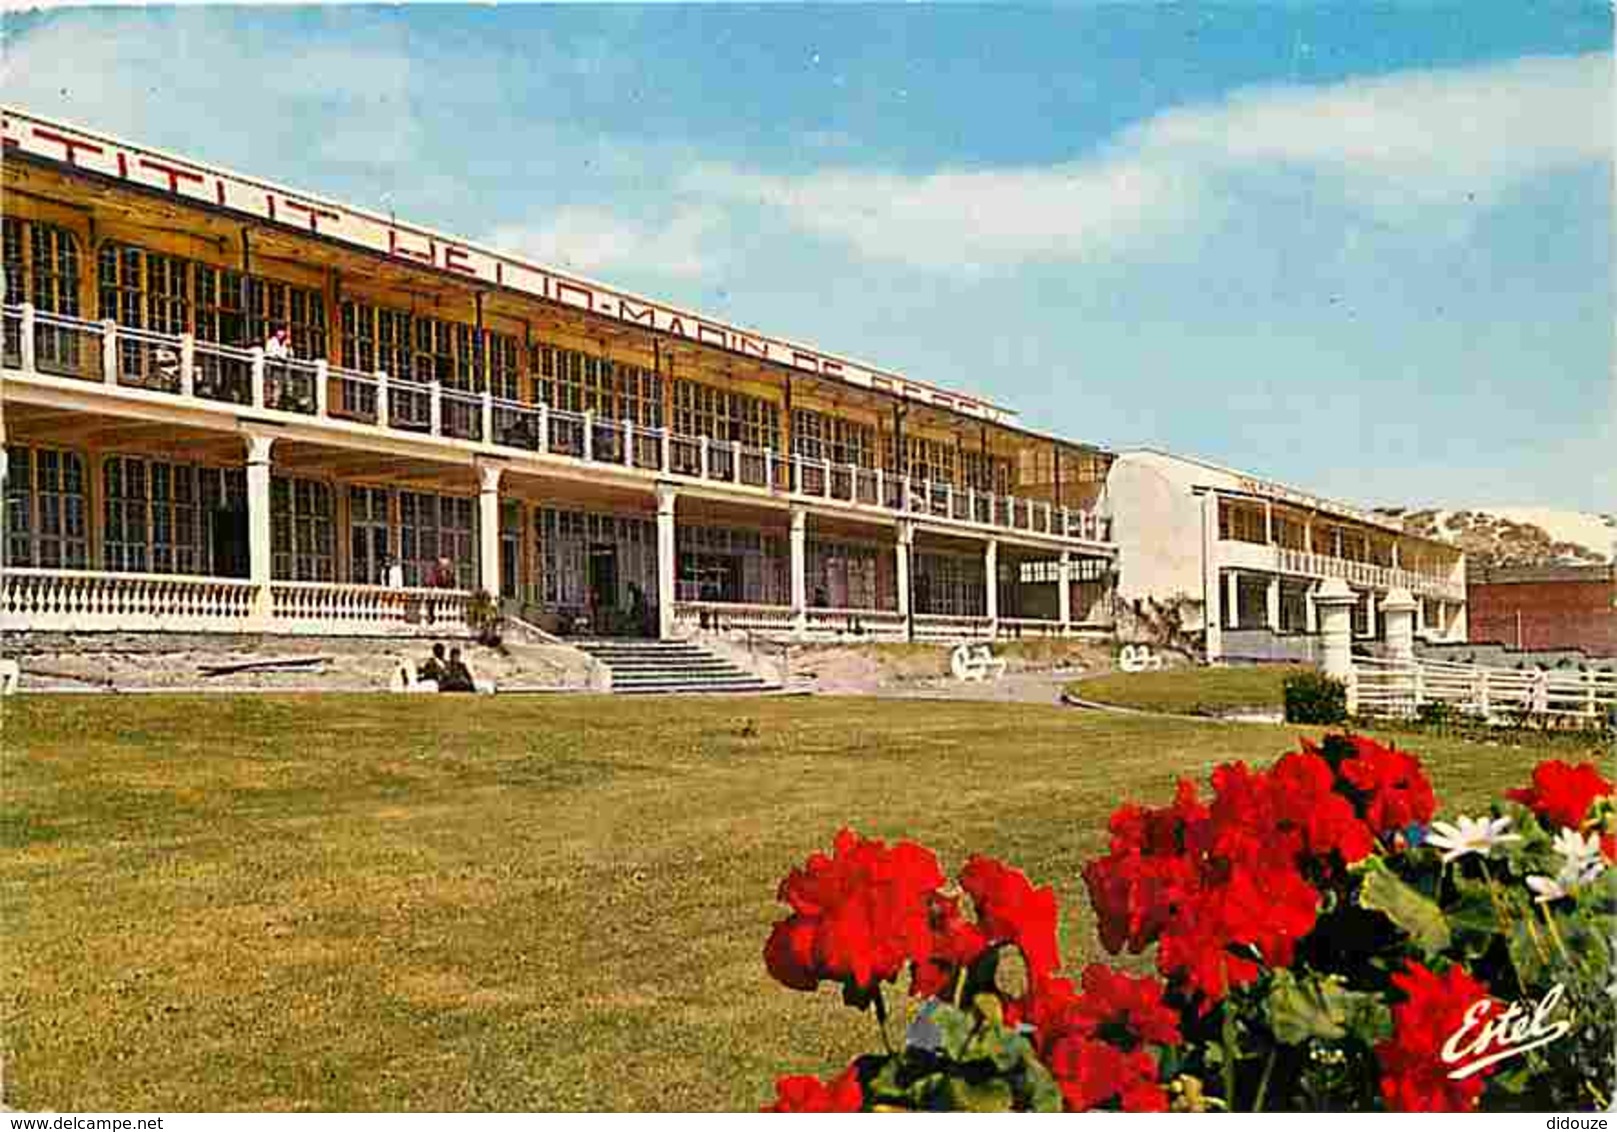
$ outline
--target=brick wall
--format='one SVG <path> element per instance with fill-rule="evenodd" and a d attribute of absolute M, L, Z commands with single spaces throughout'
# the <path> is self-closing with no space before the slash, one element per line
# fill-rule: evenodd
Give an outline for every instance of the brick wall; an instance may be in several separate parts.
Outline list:
<path fill-rule="evenodd" d="M 1591 656 L 1617 656 L 1617 568 L 1597 567 L 1523 571 L 1513 577 L 1510 571 L 1496 571 L 1473 580 L 1468 587 L 1468 617 L 1470 642 L 1496 642 L 1528 649 L 1580 648 Z"/>

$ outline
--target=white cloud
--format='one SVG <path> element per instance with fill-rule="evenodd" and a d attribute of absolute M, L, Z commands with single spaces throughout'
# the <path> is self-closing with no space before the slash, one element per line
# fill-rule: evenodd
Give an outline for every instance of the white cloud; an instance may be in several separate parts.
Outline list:
<path fill-rule="evenodd" d="M 1412 218 L 1427 206 L 1464 196 L 1483 205 L 1522 180 L 1612 159 L 1612 59 L 1604 54 L 1529 60 L 1456 70 L 1412 72 L 1315 88 L 1277 87 L 1236 92 L 1219 103 L 1168 110 L 1126 130 L 1097 155 L 1057 166 L 941 171 L 916 176 L 844 167 L 790 177 L 717 164 L 695 167 L 679 184 L 688 193 L 777 210 L 801 229 L 845 240 L 867 256 L 935 267 L 971 268 L 1031 261 L 1106 257 L 1216 226 L 1227 209 L 1237 205 L 1240 179 L 1299 170 L 1314 174 L 1307 191 L 1390 216 Z"/>
<path fill-rule="evenodd" d="M 662 223 L 628 218 L 614 212 L 590 206 L 571 206 L 560 209 L 540 224 L 503 226 L 488 234 L 486 243 L 542 262 L 588 274 L 630 270 L 691 280 L 711 272 L 720 262 L 713 238 L 724 222 L 718 210 L 690 207 L 677 209 Z"/>

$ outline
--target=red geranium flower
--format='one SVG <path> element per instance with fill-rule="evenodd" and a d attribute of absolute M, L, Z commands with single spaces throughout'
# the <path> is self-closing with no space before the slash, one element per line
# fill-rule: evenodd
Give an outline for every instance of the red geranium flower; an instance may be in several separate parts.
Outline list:
<path fill-rule="evenodd" d="M 1617 863 L 1617 834 L 1607 833 L 1600 836 L 1600 845 L 1602 853 L 1609 862 Z"/>
<path fill-rule="evenodd" d="M 1349 736 L 1348 740 L 1356 750 L 1356 756 L 1343 761 L 1338 768 L 1342 779 L 1354 789 L 1359 813 L 1376 833 L 1382 835 L 1429 823 L 1437 807 L 1434 792 L 1417 758 L 1411 754 L 1361 736 Z"/>
<path fill-rule="evenodd" d="M 862 1089 L 854 1066 L 850 1066 L 828 1085 L 816 1077 L 804 1075 L 780 1077 L 776 1083 L 776 1102 L 760 1111 L 790 1113 L 822 1113 L 857 1112 L 861 1110 L 863 1099 Z"/>
<path fill-rule="evenodd" d="M 1490 998 L 1489 990 L 1457 963 L 1440 976 L 1413 960 L 1392 979 L 1394 986 L 1405 994 L 1406 1000 L 1393 1008 L 1394 1036 L 1376 1046 L 1376 1054 L 1381 1066 L 1381 1092 L 1390 1109 L 1397 1111 L 1466 1111 L 1474 1109 L 1485 1086 L 1484 1077 L 1493 1070 L 1489 1067 L 1457 1081 L 1448 1076 L 1453 1066 L 1443 1061 L 1443 1046 L 1465 1023 L 1466 1015 L 1476 1002 Z"/>
<path fill-rule="evenodd" d="M 988 947 L 988 941 L 980 929 L 962 915 L 958 898 L 932 894 L 929 906 L 929 920 L 932 936 L 928 955 L 925 960 L 917 960 L 912 973 L 910 994 L 920 997 L 946 995 L 953 987 L 958 970 L 975 962 Z"/>
<path fill-rule="evenodd" d="M 1136 977 L 1102 964 L 1090 964 L 1082 973 L 1082 994 L 1071 1003 L 1070 1020 L 1091 1034 L 1130 1051 L 1145 1043 L 1175 1046 L 1181 1041 L 1177 1012 L 1163 1003 L 1164 987 L 1160 981 L 1148 976 Z"/>
<path fill-rule="evenodd" d="M 1060 967 L 1057 933 L 1058 908 L 1055 893 L 1052 887 L 1035 888 L 1023 872 L 990 858 L 973 855 L 959 874 L 960 886 L 971 895 L 982 933 L 991 944 L 1011 942 L 1020 949 L 1026 961 L 1031 979 L 1037 982 Z"/>
<path fill-rule="evenodd" d="M 814 853 L 801 869 L 795 869 L 781 882 L 778 897 L 793 908 L 793 914 L 775 925 L 765 949 L 766 966 L 779 981 L 794 989 L 811 989 L 823 978 L 870 990 L 877 982 L 894 979 L 909 959 L 924 960 L 930 953 L 932 934 L 929 915 L 932 898 L 944 878 L 933 853 L 911 842 L 901 842 L 890 849 L 881 840 L 861 838 L 846 828 L 837 835 L 832 856 Z"/>
<path fill-rule="evenodd" d="M 1613 793 L 1613 784 L 1601 775 L 1595 763 L 1585 762 L 1575 767 L 1561 760 L 1546 760 L 1534 768 L 1531 788 L 1512 789 L 1506 792 L 1506 797 L 1524 804 L 1549 826 L 1577 829 L 1581 826 L 1594 802 Z"/>
<path fill-rule="evenodd" d="M 1114 1101 L 1126 1111 L 1166 1111 L 1167 1098 L 1158 1081 L 1158 1067 L 1155 1057 L 1144 1051 L 1126 1051 L 1103 1041 L 1087 1038 L 1075 1032 L 1061 1036 L 1048 1051 L 1046 1063 L 1062 1092 L 1066 1109 L 1077 1112 L 1093 1110 Z"/>

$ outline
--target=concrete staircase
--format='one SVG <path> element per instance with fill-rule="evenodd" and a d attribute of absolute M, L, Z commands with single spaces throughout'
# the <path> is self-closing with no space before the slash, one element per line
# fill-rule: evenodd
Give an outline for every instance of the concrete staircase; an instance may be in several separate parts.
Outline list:
<path fill-rule="evenodd" d="M 780 686 L 769 683 L 690 642 L 631 639 L 594 639 L 569 642 L 608 668 L 611 674 L 612 692 L 625 694 L 752 693 L 778 691 Z"/>

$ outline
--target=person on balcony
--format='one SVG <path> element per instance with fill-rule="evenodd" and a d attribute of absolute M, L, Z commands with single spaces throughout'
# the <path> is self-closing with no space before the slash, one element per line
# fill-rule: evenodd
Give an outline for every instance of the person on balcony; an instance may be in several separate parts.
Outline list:
<path fill-rule="evenodd" d="M 456 587 L 457 579 L 455 568 L 448 557 L 440 556 L 433 565 L 429 575 L 428 583 L 430 588 L 451 589 Z"/>
<path fill-rule="evenodd" d="M 289 377 L 289 363 L 292 357 L 289 329 L 284 324 L 275 327 L 264 345 L 265 367 L 265 397 L 267 407 L 281 408 L 285 385 Z"/>

